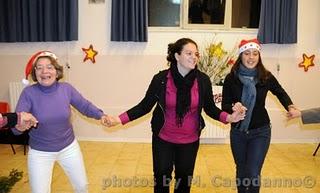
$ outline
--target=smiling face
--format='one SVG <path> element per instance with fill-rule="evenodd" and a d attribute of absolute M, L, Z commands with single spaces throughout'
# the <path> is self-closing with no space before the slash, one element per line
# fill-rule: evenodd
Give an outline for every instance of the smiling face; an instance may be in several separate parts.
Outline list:
<path fill-rule="evenodd" d="M 189 71 L 195 68 L 199 58 L 199 53 L 196 45 L 192 43 L 187 43 L 189 44 L 184 45 L 182 50 L 180 54 L 176 53 L 175 52 L 175 57 L 180 68 L 182 68 L 187 71 Z"/>
<path fill-rule="evenodd" d="M 260 55 L 259 51 L 258 50 L 254 48 L 251 48 L 246 50 L 242 53 L 241 60 L 243 65 L 248 68 L 251 69 L 256 67 L 259 61 Z"/>
<path fill-rule="evenodd" d="M 35 65 L 35 74 L 37 82 L 39 82 L 40 85 L 45 86 L 50 86 L 54 83 L 55 83 L 58 76 L 57 71 L 55 67 L 51 62 L 51 60 L 47 57 L 42 57 L 38 59 Z"/>

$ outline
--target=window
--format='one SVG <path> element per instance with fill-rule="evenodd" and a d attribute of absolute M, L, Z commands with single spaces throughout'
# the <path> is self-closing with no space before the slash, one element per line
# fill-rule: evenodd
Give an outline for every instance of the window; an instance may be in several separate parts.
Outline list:
<path fill-rule="evenodd" d="M 232 3 L 232 28 L 258 28 L 259 26 L 260 12 L 261 0 L 233 0 Z"/>
<path fill-rule="evenodd" d="M 259 24 L 261 0 L 148 0 L 148 15 L 149 27 L 163 27 L 194 28 L 205 28 L 209 29 L 220 28 L 226 29 L 231 28 L 258 28 Z"/>
<path fill-rule="evenodd" d="M 225 1 L 227 0 L 189 0 L 188 9 L 188 23 L 191 24 L 224 24 L 225 12 Z"/>
<path fill-rule="evenodd" d="M 149 0 L 148 3 L 148 26 L 153 27 L 161 27 L 165 26 L 170 27 L 179 27 L 180 25 L 180 18 L 181 0 Z"/>

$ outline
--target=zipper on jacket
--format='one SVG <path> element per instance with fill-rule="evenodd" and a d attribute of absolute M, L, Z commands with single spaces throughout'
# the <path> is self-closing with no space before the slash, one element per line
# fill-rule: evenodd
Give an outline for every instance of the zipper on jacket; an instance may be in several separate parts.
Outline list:
<path fill-rule="evenodd" d="M 198 90 L 199 96 L 199 104 L 198 109 L 199 117 L 198 119 L 199 123 L 198 134 L 199 138 L 202 130 L 202 123 L 201 119 L 202 115 L 201 115 L 203 107 L 203 99 L 202 101 L 203 92 L 202 94 L 203 86 L 201 83 L 201 82 L 200 78 L 201 80 L 200 74 L 197 78 L 198 83 L 198 87 L 199 91 Z"/>
<path fill-rule="evenodd" d="M 162 112 L 163 118 L 163 123 L 160 129 L 159 128 L 158 137 L 161 132 L 166 122 L 165 113 L 164 109 L 160 102 L 160 96 L 159 96 L 156 94 L 155 96 L 157 97 L 159 102 L 158 103 L 159 106 Z M 161 85 L 163 86 L 165 82 L 163 81 L 161 81 Z"/>
<path fill-rule="evenodd" d="M 162 112 L 164 121 L 163 122 L 162 126 L 159 131 L 158 136 L 160 134 L 166 122 L 166 120 L 164 110 L 161 104 L 159 102 L 159 106 Z"/>

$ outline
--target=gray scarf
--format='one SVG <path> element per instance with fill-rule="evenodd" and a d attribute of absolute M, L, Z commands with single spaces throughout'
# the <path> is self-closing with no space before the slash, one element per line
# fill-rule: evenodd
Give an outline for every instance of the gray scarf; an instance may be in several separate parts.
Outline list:
<path fill-rule="evenodd" d="M 256 68 L 252 69 L 247 68 L 242 64 L 240 64 L 240 67 L 238 72 L 238 76 L 240 80 L 243 85 L 243 88 L 241 98 L 241 102 L 247 109 L 245 119 L 241 121 L 239 129 L 241 131 L 246 131 L 248 130 L 252 115 L 252 112 L 255 105 L 256 97 L 256 88 L 255 86 L 257 82 L 257 70 Z"/>

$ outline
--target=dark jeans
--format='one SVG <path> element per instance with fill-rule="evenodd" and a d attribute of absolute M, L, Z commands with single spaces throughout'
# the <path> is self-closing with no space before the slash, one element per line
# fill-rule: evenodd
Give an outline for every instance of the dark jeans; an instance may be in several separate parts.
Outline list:
<path fill-rule="evenodd" d="M 231 129 L 230 135 L 230 139 L 232 152 L 236 166 L 236 171 L 237 185 L 238 193 L 259 193 L 260 187 L 260 175 L 263 163 L 265 159 L 270 143 L 271 133 L 271 129 L 269 125 L 263 127 L 247 131 L 248 132 L 242 132 L 234 128 Z"/>
<path fill-rule="evenodd" d="M 199 140 L 195 142 L 187 144 L 176 144 L 165 141 L 156 136 L 153 136 L 152 141 L 153 164 L 153 168 L 154 176 L 155 180 L 154 193 L 169 193 L 170 183 L 172 179 L 171 175 L 173 170 L 173 165 L 175 169 L 175 186 L 174 193 L 190 193 L 191 184 L 195 163 L 198 150 L 199 146 Z"/>

